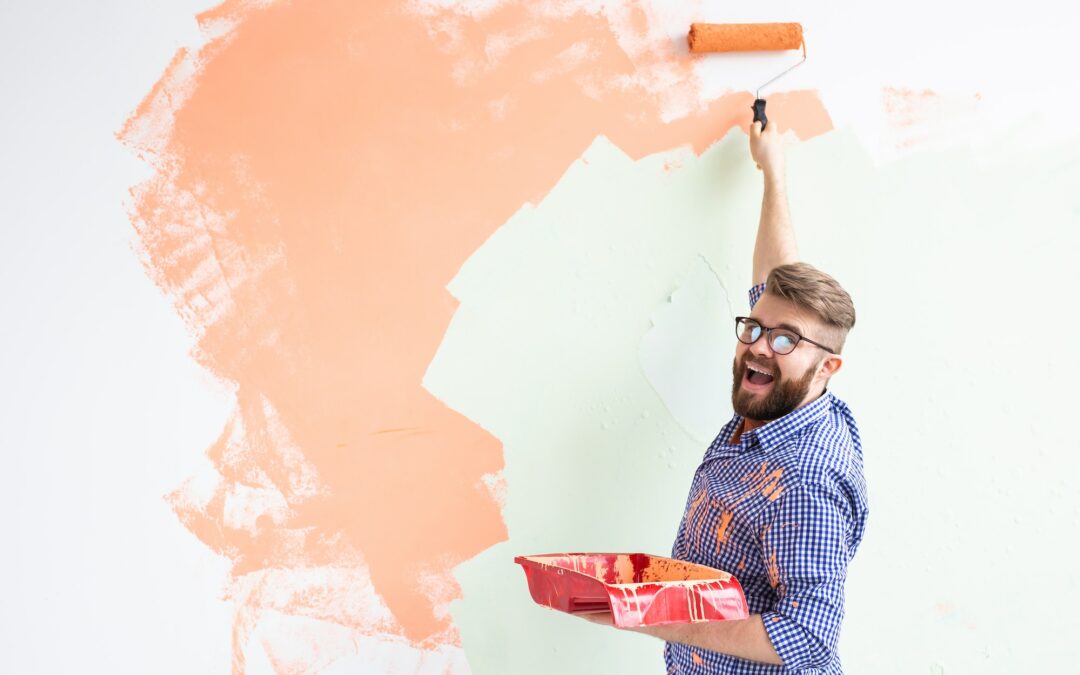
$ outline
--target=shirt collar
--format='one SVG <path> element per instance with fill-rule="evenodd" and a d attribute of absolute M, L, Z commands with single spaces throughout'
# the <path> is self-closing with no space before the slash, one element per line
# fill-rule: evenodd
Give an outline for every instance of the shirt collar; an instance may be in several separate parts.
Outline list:
<path fill-rule="evenodd" d="M 723 429 L 710 451 L 725 448 L 729 451 L 743 452 L 752 449 L 759 449 L 767 452 L 795 436 L 808 425 L 824 416 L 832 406 L 835 397 L 827 389 L 823 394 L 810 403 L 797 409 L 782 417 L 742 434 L 739 443 L 731 444 L 731 438 L 742 425 L 743 417 L 737 414 Z"/>

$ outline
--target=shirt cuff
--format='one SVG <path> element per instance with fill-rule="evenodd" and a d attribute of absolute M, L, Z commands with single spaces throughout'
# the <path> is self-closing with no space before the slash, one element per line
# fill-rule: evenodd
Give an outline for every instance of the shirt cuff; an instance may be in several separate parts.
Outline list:
<path fill-rule="evenodd" d="M 834 658 L 832 652 L 795 621 L 774 611 L 761 612 L 761 618 L 767 634 L 775 650 L 784 663 L 785 669 L 800 670 L 810 668 L 825 668 Z"/>

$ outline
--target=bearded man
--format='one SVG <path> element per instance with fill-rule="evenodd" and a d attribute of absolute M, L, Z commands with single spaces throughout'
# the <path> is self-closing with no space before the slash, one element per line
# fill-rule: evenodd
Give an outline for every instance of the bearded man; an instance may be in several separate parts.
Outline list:
<path fill-rule="evenodd" d="M 764 132 L 756 121 L 750 131 L 750 151 L 764 177 L 764 196 L 754 252 L 750 315 L 734 320 L 738 341 L 733 364 L 732 402 L 735 413 L 706 451 L 696 471 L 671 556 L 733 573 L 743 586 L 751 614 L 744 620 L 650 626 L 631 629 L 667 640 L 664 651 L 668 675 L 808 673 L 834 675 L 842 673 L 836 647 L 844 608 L 844 585 L 849 564 L 863 536 L 868 511 L 859 433 L 849 407 L 827 389 L 828 381 L 841 369 L 844 340 L 856 321 L 851 297 L 832 277 L 799 260 L 785 192 L 783 140 L 771 123 Z M 609 615 L 586 617 L 598 623 L 612 623 Z"/>

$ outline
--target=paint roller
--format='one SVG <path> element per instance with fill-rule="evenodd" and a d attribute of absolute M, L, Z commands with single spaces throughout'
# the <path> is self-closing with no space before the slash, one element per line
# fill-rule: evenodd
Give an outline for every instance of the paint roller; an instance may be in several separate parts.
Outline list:
<path fill-rule="evenodd" d="M 758 87 L 755 94 L 756 98 L 752 107 L 755 122 L 760 120 L 763 131 L 768 121 L 765 112 L 766 101 L 760 97 L 760 91 L 806 61 L 806 48 L 801 24 L 795 23 L 721 24 L 693 23 L 688 34 L 688 42 L 691 53 L 772 51 L 795 50 L 802 48 L 803 59 Z"/>

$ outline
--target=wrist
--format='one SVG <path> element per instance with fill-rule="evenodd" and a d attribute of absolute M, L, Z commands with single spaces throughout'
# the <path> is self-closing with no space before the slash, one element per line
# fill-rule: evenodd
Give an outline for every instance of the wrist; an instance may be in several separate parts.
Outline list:
<path fill-rule="evenodd" d="M 765 184 L 767 188 L 783 189 L 785 180 L 785 172 L 783 166 L 766 165 L 762 169 Z"/>

